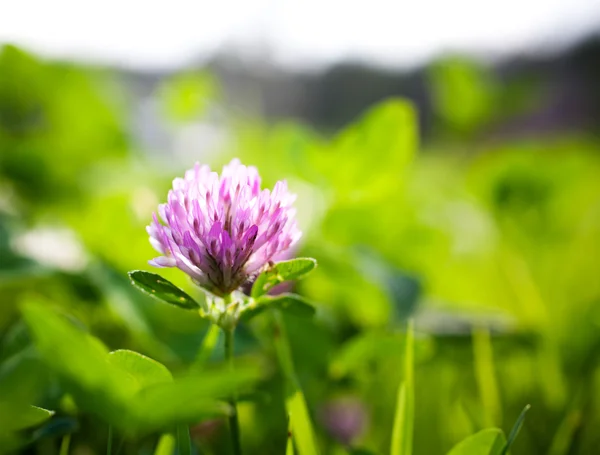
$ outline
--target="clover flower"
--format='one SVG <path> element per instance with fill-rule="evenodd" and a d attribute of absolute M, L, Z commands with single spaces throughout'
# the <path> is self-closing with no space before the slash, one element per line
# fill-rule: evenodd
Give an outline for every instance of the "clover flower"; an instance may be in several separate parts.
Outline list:
<path fill-rule="evenodd" d="M 155 212 L 152 223 L 146 228 L 152 245 L 162 255 L 149 262 L 156 267 L 177 267 L 186 273 L 200 286 L 218 295 L 225 296 L 236 290 L 263 270 L 271 260 L 283 253 L 295 244 L 302 234 L 296 226 L 294 202 L 296 196 L 289 192 L 285 181 L 278 181 L 272 191 L 261 188 L 261 180 L 256 167 L 242 165 L 239 160 L 235 159 L 224 167 L 220 176 L 205 165 L 197 164 L 186 172 L 184 178 L 176 178 L 168 195 L 168 202 L 158 206 L 158 212 L 163 224 Z"/>

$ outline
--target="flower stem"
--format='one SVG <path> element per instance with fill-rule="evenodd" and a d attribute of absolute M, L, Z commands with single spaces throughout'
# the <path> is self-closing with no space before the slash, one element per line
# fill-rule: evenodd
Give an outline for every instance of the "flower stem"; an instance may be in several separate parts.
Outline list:
<path fill-rule="evenodd" d="M 67 434 L 62 439 L 59 451 L 59 455 L 68 455 L 70 446 L 71 438 L 71 434 Z"/>
<path fill-rule="evenodd" d="M 112 425 L 109 425 L 108 428 L 107 447 L 107 455 L 112 455 L 112 450 L 113 432 Z"/>
<path fill-rule="evenodd" d="M 179 425 L 176 430 L 177 434 L 177 438 L 178 454 L 183 455 L 191 455 L 192 451 L 191 441 L 189 429 L 187 425 Z"/>
<path fill-rule="evenodd" d="M 229 418 L 229 423 L 234 455 L 241 455 L 242 453 L 240 439 L 240 435 L 237 405 L 237 398 L 235 394 L 230 397 L 229 403 L 232 409 L 232 413 Z M 233 373 L 233 361 L 234 329 L 224 330 L 225 334 L 225 357 L 228 363 L 230 369 Z"/>

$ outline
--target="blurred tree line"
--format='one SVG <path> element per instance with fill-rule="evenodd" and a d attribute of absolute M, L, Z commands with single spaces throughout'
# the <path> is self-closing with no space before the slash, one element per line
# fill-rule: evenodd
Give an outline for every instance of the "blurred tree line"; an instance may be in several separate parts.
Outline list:
<path fill-rule="evenodd" d="M 462 110 L 462 119 L 455 118 L 451 123 L 456 132 L 466 133 L 469 114 L 476 119 L 488 134 L 520 133 L 524 131 L 543 132 L 579 129 L 598 130 L 600 126 L 600 90 L 597 83 L 600 78 L 600 36 L 593 36 L 555 54 L 514 56 L 493 65 L 479 65 L 458 56 L 442 56 L 431 64 L 407 71 L 378 68 L 361 63 L 343 62 L 316 73 L 294 73 L 273 67 L 260 61 L 253 62 L 243 61 L 225 53 L 209 62 L 206 67 L 214 73 L 223 84 L 228 104 L 257 109 L 259 113 L 270 119 L 295 119 L 324 131 L 334 131 L 350 122 L 371 105 L 394 96 L 410 100 L 415 106 L 418 113 L 422 136 L 426 138 L 435 135 L 436 118 L 445 112 L 436 112 L 439 104 L 445 105 L 442 111 Z M 448 76 L 452 82 L 448 88 L 452 93 L 436 94 L 436 82 L 441 77 Z"/>

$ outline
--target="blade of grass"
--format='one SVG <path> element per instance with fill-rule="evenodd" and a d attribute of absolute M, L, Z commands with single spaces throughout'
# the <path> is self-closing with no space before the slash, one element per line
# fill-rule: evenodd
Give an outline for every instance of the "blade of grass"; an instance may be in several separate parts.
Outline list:
<path fill-rule="evenodd" d="M 189 429 L 187 425 L 181 425 L 177 427 L 178 453 L 180 455 L 190 455 L 192 454 L 190 434 Z"/>
<path fill-rule="evenodd" d="M 290 418 L 290 425 L 293 429 L 292 436 L 297 448 L 299 455 L 319 455 L 316 439 L 306 401 L 295 372 L 293 361 L 285 330 L 283 319 L 279 311 L 274 311 L 274 343 L 278 359 L 287 383 L 289 389 L 286 401 L 286 408 Z"/>
<path fill-rule="evenodd" d="M 489 330 L 483 327 L 473 328 L 472 336 L 473 350 L 475 373 L 483 409 L 484 421 L 484 427 L 488 427 L 501 426 L 502 420 L 501 409 L 498 389 L 494 369 L 493 352 Z"/>
<path fill-rule="evenodd" d="M 173 455 L 174 450 L 176 445 L 176 440 L 173 434 L 167 433 L 161 436 L 158 442 L 157 446 L 155 450 L 154 455 Z"/>
<path fill-rule="evenodd" d="M 573 443 L 573 438 L 576 431 L 582 423 L 582 413 L 578 410 L 573 410 L 567 414 L 559 426 L 552 441 L 548 455 L 567 455 Z"/>
<path fill-rule="evenodd" d="M 288 429 L 287 440 L 286 451 L 286 455 L 294 455 L 293 437 L 292 433 L 292 429 L 291 418 L 289 420 Z"/>
<path fill-rule="evenodd" d="M 68 455 L 70 446 L 71 438 L 71 434 L 66 434 L 62 439 L 59 452 L 59 455 Z"/>
<path fill-rule="evenodd" d="M 111 455 L 112 454 L 112 450 L 113 432 L 112 425 L 109 425 L 108 427 L 107 446 L 107 452 L 106 450 L 107 455 Z"/>
<path fill-rule="evenodd" d="M 318 455 L 318 451 L 310 417 L 306 401 L 301 389 L 297 388 L 291 396 L 286 401 L 286 406 L 293 424 L 294 429 L 292 435 L 293 439 L 296 443 L 297 448 L 300 455 Z"/>
<path fill-rule="evenodd" d="M 516 438 L 519 432 L 522 427 L 524 421 L 525 415 L 531 406 L 529 404 L 525 406 L 511 430 L 508 437 L 506 445 L 502 451 L 501 455 L 507 455 L 512 444 Z"/>
<path fill-rule="evenodd" d="M 405 350 L 404 359 L 404 378 L 399 386 L 398 391 L 396 409 L 392 434 L 391 455 L 412 455 L 414 416 L 414 331 L 413 322 L 411 319 L 407 325 Z"/>

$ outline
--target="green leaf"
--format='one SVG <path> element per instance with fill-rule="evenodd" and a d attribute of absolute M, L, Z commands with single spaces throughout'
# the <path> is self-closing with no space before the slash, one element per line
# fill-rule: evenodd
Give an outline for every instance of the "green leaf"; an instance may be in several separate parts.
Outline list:
<path fill-rule="evenodd" d="M 331 148 L 334 153 L 329 154 L 326 177 L 340 197 L 356 199 L 357 193 L 369 197 L 385 194 L 390 189 L 389 182 L 398 181 L 401 174 L 412 161 L 418 146 L 418 137 L 417 118 L 414 107 L 405 100 L 391 98 L 382 102 L 369 109 L 360 119 L 342 130 L 332 141 Z M 355 184 L 361 181 L 360 188 Z"/>
<path fill-rule="evenodd" d="M 28 304 L 23 309 L 23 314 L 26 322 L 32 334 L 36 347 L 49 366 L 66 378 L 83 386 L 99 388 L 116 383 L 120 380 L 108 367 L 107 357 L 108 351 L 100 341 L 77 327 L 42 304 Z"/>
<path fill-rule="evenodd" d="M 255 366 L 237 366 L 234 375 L 228 367 L 212 371 L 205 371 L 201 374 L 177 378 L 172 381 L 153 385 L 142 390 L 136 395 L 135 400 L 136 415 L 141 418 L 146 429 L 156 429 L 164 427 L 166 423 L 173 424 L 191 424 L 205 417 L 229 415 L 231 408 L 226 404 L 216 400 L 230 395 L 237 391 L 244 392 L 252 383 L 257 381 L 261 375 L 260 369 Z"/>
<path fill-rule="evenodd" d="M 315 313 L 315 308 L 304 300 L 299 295 L 287 293 L 276 296 L 263 296 L 253 301 L 243 309 L 240 315 L 240 321 L 248 321 L 259 314 L 268 309 L 277 309 L 289 314 L 300 317 L 311 318 Z"/>
<path fill-rule="evenodd" d="M 508 440 L 501 454 L 502 455 L 507 455 L 511 446 L 516 438 L 521 429 L 525 419 L 525 415 L 529 410 L 531 406 L 528 404 L 523 409 L 514 425 L 509 434 Z"/>
<path fill-rule="evenodd" d="M 296 280 L 304 276 L 313 270 L 317 264 L 316 260 L 311 258 L 297 258 L 291 260 L 279 262 L 259 275 L 252 288 L 251 296 L 257 298 L 266 294 L 273 287 L 286 281 Z"/>
<path fill-rule="evenodd" d="M 219 400 L 238 390 L 242 392 L 260 377 L 259 367 L 238 367 L 233 375 L 227 367 L 221 369 L 167 381 L 170 376 L 163 366 L 138 354 L 127 351 L 110 355 L 100 341 L 81 330 L 43 305 L 30 304 L 24 307 L 23 312 L 37 348 L 47 366 L 51 367 L 64 381 L 65 392 L 72 395 L 79 409 L 98 415 L 107 422 L 131 434 L 153 431 L 180 424 L 190 424 L 204 417 L 227 414 L 231 409 Z"/>
<path fill-rule="evenodd" d="M 16 430 L 20 430 L 37 426 L 43 423 L 52 417 L 56 412 L 32 405 L 27 407 L 19 412 L 13 412 L 11 416 L 11 426 Z"/>
<path fill-rule="evenodd" d="M 495 428 L 488 428 L 468 437 L 453 447 L 447 455 L 500 455 L 502 452 L 506 444 L 506 440 L 502 430 Z"/>
<path fill-rule="evenodd" d="M 0 365 L 0 432 L 12 432 L 35 426 L 50 417 L 51 412 L 32 406 L 47 386 L 47 370 L 45 366 L 37 357 L 32 349 L 26 349 L 12 356 Z"/>
<path fill-rule="evenodd" d="M 392 436 L 391 455 L 412 455 L 412 449 L 414 420 L 414 332 L 412 319 L 410 320 L 407 327 L 404 360 L 405 364 L 404 373 L 404 379 L 399 387 Z"/>
<path fill-rule="evenodd" d="M 110 353 L 108 359 L 111 364 L 131 375 L 136 381 L 140 389 L 154 384 L 172 381 L 172 376 L 168 369 L 162 364 L 150 358 L 136 352 L 128 350 L 118 350 Z"/>
<path fill-rule="evenodd" d="M 129 276 L 133 285 L 150 296 L 167 303 L 189 310 L 195 310 L 201 307 L 195 300 L 182 290 L 164 278 L 157 274 L 144 271 L 138 270 L 129 272 Z"/>
<path fill-rule="evenodd" d="M 122 370 L 111 365 L 108 360 L 108 350 L 100 341 L 77 327 L 42 304 L 27 304 L 22 311 L 38 351 L 48 367 L 52 369 L 65 383 L 67 393 L 71 393 L 79 408 L 95 413 L 109 422 L 122 425 L 131 418 L 127 404 L 138 388 L 133 378 Z"/>

